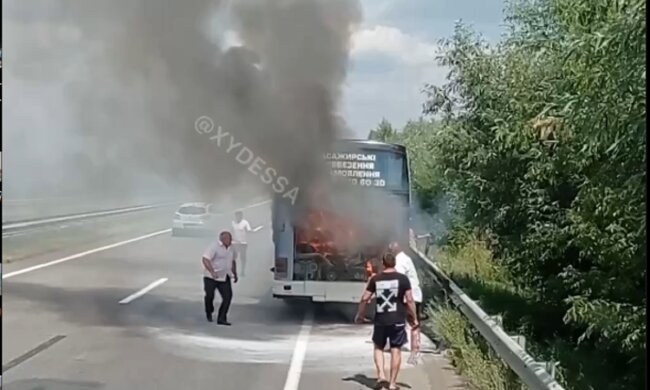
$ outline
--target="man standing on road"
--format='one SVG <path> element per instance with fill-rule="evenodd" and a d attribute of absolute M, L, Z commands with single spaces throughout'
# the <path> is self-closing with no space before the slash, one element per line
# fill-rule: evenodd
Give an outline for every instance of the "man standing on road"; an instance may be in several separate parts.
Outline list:
<path fill-rule="evenodd" d="M 206 250 L 203 256 L 202 261 L 204 269 L 204 279 L 203 277 L 205 295 L 204 300 L 206 316 L 209 322 L 213 321 L 215 289 L 218 290 L 222 300 L 218 313 L 217 324 L 230 326 L 232 324 L 227 321 L 227 316 L 232 298 L 231 278 L 236 284 L 238 280 L 236 264 L 236 254 L 232 246 L 232 237 L 229 231 L 224 231 L 219 234 L 219 239 L 210 245 Z"/>
<path fill-rule="evenodd" d="M 237 254 L 241 264 L 241 276 L 245 276 L 246 265 L 247 255 L 247 233 L 252 231 L 251 227 L 248 221 L 244 219 L 242 210 L 235 213 L 235 219 L 232 223 L 233 232 L 234 240 L 234 248 Z"/>
<path fill-rule="evenodd" d="M 396 271 L 408 277 L 412 287 L 418 321 L 425 319 L 425 315 L 423 312 L 423 294 L 421 289 L 418 275 L 416 269 L 412 260 L 405 252 L 401 250 L 399 243 L 395 242 L 392 242 L 389 247 L 391 251 L 395 254 L 396 260 Z"/>
<path fill-rule="evenodd" d="M 419 329 L 419 323 L 416 317 L 415 308 L 410 281 L 406 276 L 396 271 L 396 257 L 390 252 L 386 252 L 382 259 L 384 270 L 370 279 L 361 299 L 355 321 L 359 323 L 364 321 L 366 307 L 371 300 L 373 295 L 376 295 L 376 310 L 372 340 L 374 345 L 374 360 L 377 372 L 378 381 L 377 386 L 384 386 L 388 383 L 388 389 L 393 390 L 397 389 L 397 378 L 401 363 L 401 348 L 408 340 L 405 327 L 407 319 L 413 329 Z M 387 340 L 390 346 L 391 361 L 390 366 L 390 378 L 387 382 L 384 370 L 384 350 Z"/>

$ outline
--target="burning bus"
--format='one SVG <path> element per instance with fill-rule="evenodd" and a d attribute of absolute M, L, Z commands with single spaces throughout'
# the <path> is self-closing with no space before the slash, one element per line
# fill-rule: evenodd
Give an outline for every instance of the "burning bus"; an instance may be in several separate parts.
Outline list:
<path fill-rule="evenodd" d="M 380 269 L 381 255 L 390 241 L 408 242 L 409 220 L 411 199 L 409 167 L 406 150 L 403 146 L 372 141 L 343 140 L 334 143 L 332 152 L 325 153 L 324 157 L 334 183 L 310 190 L 303 204 L 295 205 L 278 195 L 272 202 L 272 223 L 275 252 L 273 296 L 281 299 L 300 298 L 320 302 L 357 303 L 362 295 L 367 280 Z"/>

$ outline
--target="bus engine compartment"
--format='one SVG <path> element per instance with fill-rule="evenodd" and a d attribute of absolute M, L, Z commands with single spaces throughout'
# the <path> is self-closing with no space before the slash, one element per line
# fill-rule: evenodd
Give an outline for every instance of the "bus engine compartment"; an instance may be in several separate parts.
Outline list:
<path fill-rule="evenodd" d="M 350 221 L 336 214 L 322 210 L 309 210 L 300 224 L 295 227 L 295 248 L 293 280 L 318 281 L 366 281 L 373 275 L 378 272 L 381 262 L 381 254 L 385 245 L 367 245 L 360 229 Z"/>

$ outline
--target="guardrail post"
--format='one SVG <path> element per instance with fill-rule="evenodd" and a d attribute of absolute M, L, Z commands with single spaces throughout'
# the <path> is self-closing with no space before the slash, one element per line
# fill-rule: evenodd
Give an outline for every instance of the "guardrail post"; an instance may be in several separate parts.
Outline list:
<path fill-rule="evenodd" d="M 503 317 L 500 315 L 494 315 L 492 316 L 488 316 L 488 320 L 490 320 L 496 323 L 499 327 L 503 327 Z"/>
<path fill-rule="evenodd" d="M 525 336 L 521 335 L 512 335 L 514 336 L 510 336 L 521 348 L 525 350 L 526 343 L 526 339 Z"/>
<path fill-rule="evenodd" d="M 557 361 L 543 361 L 539 362 L 536 362 L 532 365 L 536 368 L 541 368 L 548 372 L 551 377 L 555 378 L 556 368 L 556 367 L 558 363 Z"/>
<path fill-rule="evenodd" d="M 414 237 L 416 241 L 424 239 L 424 253 L 428 255 L 429 250 L 432 245 L 431 235 L 432 234 L 429 233 L 421 235 L 417 235 Z"/>

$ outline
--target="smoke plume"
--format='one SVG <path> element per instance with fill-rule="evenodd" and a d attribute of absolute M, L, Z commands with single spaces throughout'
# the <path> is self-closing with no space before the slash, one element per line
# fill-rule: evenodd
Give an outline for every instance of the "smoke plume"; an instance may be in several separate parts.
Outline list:
<path fill-rule="evenodd" d="M 348 48 L 351 32 L 361 19 L 359 4 L 354 0 L 92 0 L 13 0 L 5 2 L 5 51 L 6 140 L 7 190 L 30 192 L 58 190 L 128 191 L 137 187 L 160 188 L 186 188 L 206 198 L 245 182 L 265 189 L 268 185 L 250 171 L 250 153 L 279 176 L 287 177 L 286 190 L 306 185 L 322 173 L 321 155 L 344 126 L 336 113 L 348 62 Z M 197 133 L 194 122 L 202 116 L 210 117 L 216 127 L 229 134 L 221 147 L 209 139 L 217 132 Z M 236 158 L 243 147 L 249 150 L 245 157 Z"/>
<path fill-rule="evenodd" d="M 341 134 L 345 123 L 337 114 L 348 63 L 350 37 L 361 18 L 358 0 L 10 0 L 5 2 L 5 82 L 6 188 L 6 194 L 98 193 L 120 195 L 143 192 L 185 191 L 208 201 L 242 187 L 309 200 L 309 190 L 317 185 L 329 186 L 329 199 L 319 205 L 352 219 L 368 231 L 369 239 L 393 235 L 397 221 L 403 220 L 404 205 L 381 193 L 367 194 L 329 181 L 322 155 Z M 198 118 L 207 118 L 208 127 L 196 127 Z"/>

